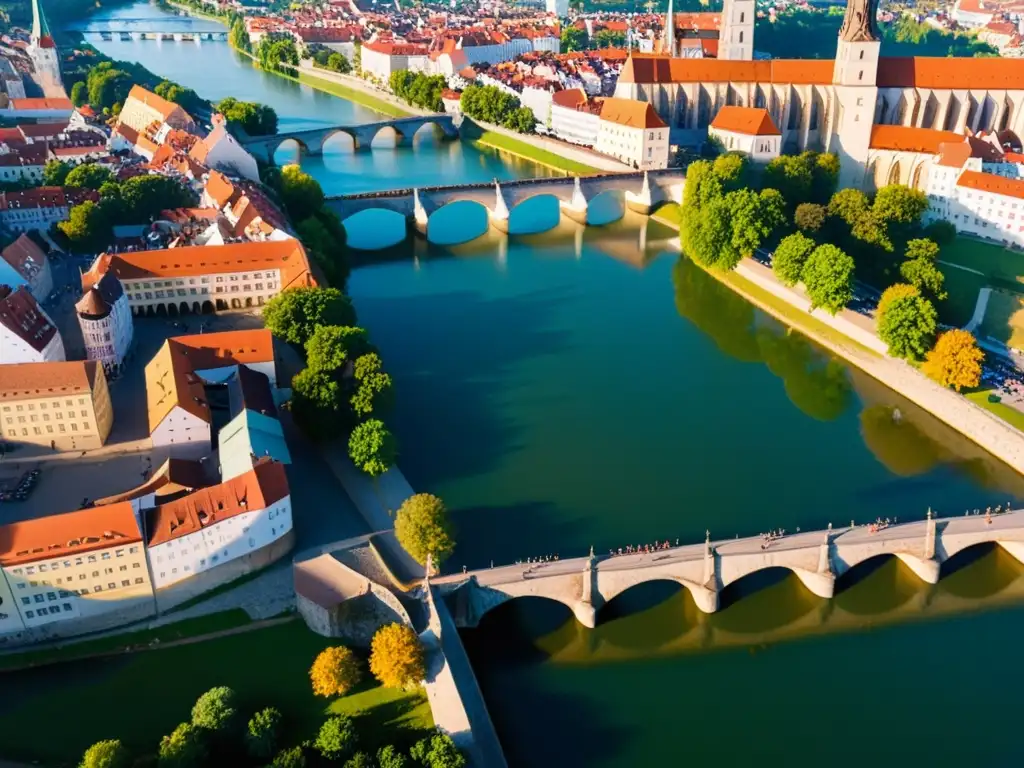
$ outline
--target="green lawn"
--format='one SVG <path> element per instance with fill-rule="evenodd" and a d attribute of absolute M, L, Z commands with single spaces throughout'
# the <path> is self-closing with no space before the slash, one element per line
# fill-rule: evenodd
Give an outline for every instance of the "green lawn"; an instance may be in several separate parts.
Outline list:
<path fill-rule="evenodd" d="M 995 391 L 987 389 L 966 393 L 967 398 L 992 413 L 1018 430 L 1024 431 L 1024 413 L 1000 402 L 990 402 L 989 395 Z"/>
<path fill-rule="evenodd" d="M 377 98 L 360 90 L 347 87 L 339 83 L 311 75 L 301 70 L 298 74 L 298 81 L 311 87 L 363 105 L 383 114 L 395 117 L 403 117 L 416 116 L 414 113 L 382 99 Z"/>
<path fill-rule="evenodd" d="M 1024 347 L 1024 298 L 1017 294 L 999 290 L 993 290 L 990 295 L 984 319 L 978 330 L 978 335 L 991 337 L 1011 347 L 1019 349 Z"/>
<path fill-rule="evenodd" d="M 681 206 L 677 203 L 667 203 L 659 208 L 652 214 L 652 218 L 661 222 L 669 226 L 674 229 L 678 230 L 681 225 Z"/>
<path fill-rule="evenodd" d="M 243 609 L 235 609 L 173 623 L 154 629 L 139 630 L 96 639 L 70 643 L 62 647 L 28 651 L 0 656 L 0 671 L 19 668 L 28 665 L 52 664 L 59 661 L 118 651 L 125 649 L 148 646 L 155 641 L 165 643 L 239 627 L 251 623 L 248 615 Z"/>
<path fill-rule="evenodd" d="M 940 321 L 954 326 L 961 327 L 969 322 L 973 314 L 980 289 L 988 284 L 988 278 L 943 264 L 937 265 L 945 278 L 944 287 L 948 294 L 947 300 L 937 303 Z"/>
<path fill-rule="evenodd" d="M 987 276 L 994 276 L 1021 282 L 1024 277 L 1024 253 L 1006 248 L 1000 245 L 964 237 L 957 237 L 953 242 L 942 247 L 939 257 L 941 261 L 952 263 L 982 272 Z"/>
<path fill-rule="evenodd" d="M 483 131 L 480 136 L 475 138 L 475 142 L 486 146 L 508 152 L 522 158 L 528 159 L 550 168 L 572 174 L 589 174 L 600 173 L 599 169 L 572 160 L 522 141 L 491 131 Z"/>
<path fill-rule="evenodd" d="M 313 737 L 326 716 L 333 712 L 360 712 L 357 721 L 365 747 L 373 749 L 385 743 L 406 743 L 433 725 L 428 704 L 422 692 L 405 693 L 367 685 L 359 692 L 335 701 L 313 697 L 307 672 L 317 653 L 333 641 L 314 634 L 299 619 L 288 623 L 237 635 L 175 647 L 3 674 L 3 696 L 0 702 L 0 755 L 7 759 L 75 764 L 85 747 L 102 738 L 119 738 L 137 754 L 154 753 L 161 737 L 187 718 L 196 697 L 213 686 L 228 685 L 238 692 L 245 717 L 265 706 L 275 706 L 284 714 L 287 746 Z"/>

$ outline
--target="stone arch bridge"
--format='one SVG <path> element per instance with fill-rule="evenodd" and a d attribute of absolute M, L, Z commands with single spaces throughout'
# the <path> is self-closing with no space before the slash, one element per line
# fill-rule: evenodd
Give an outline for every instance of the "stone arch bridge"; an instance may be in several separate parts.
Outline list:
<path fill-rule="evenodd" d="M 568 605 L 582 625 L 594 628 L 600 607 L 632 587 L 652 581 L 672 581 L 688 589 L 699 609 L 710 614 L 718 609 L 720 590 L 758 571 L 779 567 L 791 570 L 812 593 L 823 598 L 833 598 L 837 578 L 862 562 L 881 556 L 896 557 L 925 582 L 933 584 L 939 581 L 941 563 L 969 547 L 993 542 L 1024 563 L 1024 510 L 989 517 L 975 516 L 927 520 L 891 526 L 874 532 L 867 526 L 787 535 L 763 549 L 761 537 L 688 545 L 646 554 L 579 558 L 532 565 L 509 566 L 432 579 L 432 583 L 449 598 L 458 626 L 475 627 L 486 612 L 516 597 L 542 597 Z"/>
<path fill-rule="evenodd" d="M 250 137 L 241 142 L 249 152 L 270 164 L 274 164 L 274 153 L 285 142 L 291 140 L 298 144 L 303 153 L 311 155 L 321 155 L 326 141 L 339 132 L 352 136 L 356 150 L 369 149 L 373 140 L 381 130 L 391 129 L 395 132 L 398 144 L 410 143 L 416 132 L 426 125 L 435 125 L 442 131 L 445 138 L 458 138 L 458 130 L 451 115 L 426 115 L 395 119 L 352 126 L 334 126 L 273 134 L 268 136 Z"/>
<path fill-rule="evenodd" d="M 662 203 L 671 202 L 681 203 L 686 168 L 598 174 L 583 176 L 524 179 L 483 183 L 390 190 L 361 194 L 329 197 L 327 203 L 342 221 L 365 210 L 376 209 L 390 210 L 404 216 L 411 227 L 420 234 L 426 235 L 429 218 L 439 209 L 453 203 L 469 201 L 482 205 L 487 211 L 491 225 L 501 232 L 508 233 L 511 211 L 522 202 L 540 196 L 551 196 L 558 200 L 561 213 L 570 219 L 585 224 L 589 202 L 599 195 L 608 192 L 621 192 L 624 196 L 626 208 L 647 215 Z"/>

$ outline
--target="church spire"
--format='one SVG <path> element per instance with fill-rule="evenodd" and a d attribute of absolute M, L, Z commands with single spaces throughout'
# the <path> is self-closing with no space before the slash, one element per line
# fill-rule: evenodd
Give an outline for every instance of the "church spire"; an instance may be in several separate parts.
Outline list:
<path fill-rule="evenodd" d="M 839 40 L 845 42 L 875 42 L 881 40 L 877 24 L 877 6 L 878 0 L 847 0 L 846 10 L 843 23 L 839 35 Z"/>
<path fill-rule="evenodd" d="M 673 0 L 668 0 L 668 6 L 662 40 L 662 52 L 674 57 L 676 53 L 674 13 L 674 9 Z"/>

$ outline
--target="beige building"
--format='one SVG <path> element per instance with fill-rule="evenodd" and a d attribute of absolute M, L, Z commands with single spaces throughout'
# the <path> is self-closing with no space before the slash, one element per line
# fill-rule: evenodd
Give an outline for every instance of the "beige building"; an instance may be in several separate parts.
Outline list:
<path fill-rule="evenodd" d="M 646 170 L 667 168 L 669 157 L 669 129 L 650 103 L 618 98 L 606 98 L 601 105 L 597 137 L 594 147 L 596 151 L 613 157 L 634 168 Z"/>
<path fill-rule="evenodd" d="M 743 153 L 756 162 L 769 162 L 781 154 L 781 133 L 773 122 L 767 110 L 762 108 L 728 106 L 721 109 L 709 126 L 709 136 L 718 140 L 724 150 Z"/>
<path fill-rule="evenodd" d="M 261 306 L 270 298 L 289 288 L 313 286 L 315 282 L 304 250 L 298 239 L 234 243 L 215 247 L 187 246 L 170 249 L 101 254 L 83 279 L 83 285 L 96 281 L 109 270 L 120 280 L 133 313 L 137 315 L 177 315 Z"/>
<path fill-rule="evenodd" d="M 0 566 L 5 580 L 1 590 L 5 598 L 3 609 L 5 618 L 0 619 L 0 644 L 30 642 L 96 631 L 151 615 L 155 610 L 154 595 L 148 570 L 142 534 L 130 502 L 119 503 L 0 526 Z"/>
<path fill-rule="evenodd" d="M 195 128 L 194 120 L 182 107 L 159 96 L 136 84 L 131 90 L 118 116 L 118 124 L 127 126 L 137 132 L 144 132 L 155 124 L 160 125 L 165 123 L 172 128 L 190 131 Z"/>
<path fill-rule="evenodd" d="M 106 379 L 101 365 L 95 361 L 73 361 L 67 362 L 27 363 L 0 366 L 0 416 L 4 442 L 47 446 L 60 450 L 83 450 L 101 447 L 105 442 L 113 424 L 113 411 Z"/>

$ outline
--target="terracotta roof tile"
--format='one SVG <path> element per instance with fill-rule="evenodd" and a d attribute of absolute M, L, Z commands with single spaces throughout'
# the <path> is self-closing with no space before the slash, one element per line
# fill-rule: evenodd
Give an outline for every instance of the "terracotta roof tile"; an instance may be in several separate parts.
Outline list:
<path fill-rule="evenodd" d="M 38 352 L 42 352 L 57 333 L 57 329 L 26 287 L 23 285 L 12 291 L 9 286 L 0 286 L 0 323 Z"/>
<path fill-rule="evenodd" d="M 0 526 L 0 564 L 10 566 L 42 560 L 63 557 L 140 542 L 142 538 L 131 504 L 126 501 L 121 503 L 89 508 L 67 513 L 47 516 L 21 522 Z"/>
<path fill-rule="evenodd" d="M 803 84 L 831 84 L 833 77 L 834 63 L 830 60 L 786 60 L 782 59 L 749 61 L 706 59 L 692 59 L 634 54 L 628 58 L 619 78 L 621 83 L 712 82 L 761 82 Z"/>
<path fill-rule="evenodd" d="M 650 103 L 620 98 L 605 98 L 601 107 L 600 119 L 628 127 L 640 129 L 666 127 L 666 123 L 658 116 L 654 108 Z"/>
<path fill-rule="evenodd" d="M 22 400 L 54 395 L 77 394 L 91 392 L 96 373 L 96 361 L 55 361 L 53 362 L 8 364 L 0 366 L 0 399 L 7 401 Z"/>
<path fill-rule="evenodd" d="M 883 57 L 879 60 L 877 83 L 879 88 L 909 88 L 968 89 L 983 90 L 1024 89 L 1024 60 L 998 57 L 984 58 L 902 57 Z"/>
<path fill-rule="evenodd" d="M 768 136 L 777 136 L 781 135 L 767 110 L 762 108 L 731 106 L 725 106 L 720 109 L 709 126 L 721 130 L 749 135 Z"/>
<path fill-rule="evenodd" d="M 1024 180 L 1003 177 L 998 175 L 974 171 L 963 171 L 957 182 L 958 186 L 999 195 L 1024 199 Z"/>
<path fill-rule="evenodd" d="M 872 129 L 870 143 L 871 149 L 880 149 L 935 154 L 940 152 L 942 143 L 963 142 L 966 137 L 955 132 L 930 129 L 890 125 L 875 125 Z"/>

